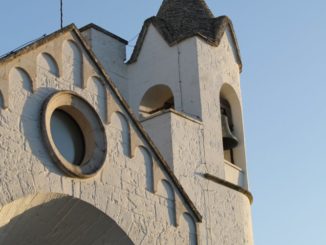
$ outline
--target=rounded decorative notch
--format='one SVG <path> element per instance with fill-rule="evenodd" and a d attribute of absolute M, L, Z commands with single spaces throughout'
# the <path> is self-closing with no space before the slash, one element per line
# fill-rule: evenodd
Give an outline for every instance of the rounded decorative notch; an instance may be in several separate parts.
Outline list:
<path fill-rule="evenodd" d="M 93 176 L 100 170 L 104 163 L 107 151 L 107 141 L 104 127 L 98 114 L 87 101 L 75 93 L 70 91 L 61 91 L 55 93 L 44 103 L 42 121 L 42 129 L 45 141 L 52 157 L 61 169 L 71 176 L 82 178 L 88 178 Z"/>

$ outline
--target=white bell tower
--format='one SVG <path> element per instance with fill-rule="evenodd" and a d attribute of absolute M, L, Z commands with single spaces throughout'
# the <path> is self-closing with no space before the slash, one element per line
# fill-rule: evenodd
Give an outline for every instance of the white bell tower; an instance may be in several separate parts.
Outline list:
<path fill-rule="evenodd" d="M 161 152 L 193 201 L 204 215 L 204 226 L 212 232 L 205 234 L 205 239 L 213 244 L 224 244 L 223 237 L 234 241 L 226 244 L 253 244 L 251 218 L 251 208 L 252 196 L 249 191 L 245 152 L 244 132 L 242 114 L 242 101 L 240 85 L 240 77 L 242 66 L 239 48 L 231 20 L 227 16 L 215 17 L 203 0 L 165 0 L 156 16 L 146 20 L 127 68 L 128 73 L 129 99 L 130 105 Z"/>

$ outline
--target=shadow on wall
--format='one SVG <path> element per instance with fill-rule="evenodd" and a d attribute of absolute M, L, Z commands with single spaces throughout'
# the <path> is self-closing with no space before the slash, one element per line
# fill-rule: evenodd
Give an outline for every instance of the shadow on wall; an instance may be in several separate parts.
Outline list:
<path fill-rule="evenodd" d="M 0 224 L 2 224 L 4 220 L 9 219 L 8 223 L 0 227 L 0 244 L 7 244 L 24 245 L 28 244 L 39 245 L 75 244 L 82 245 L 117 244 L 126 245 L 134 244 L 125 232 L 119 227 L 117 223 L 108 216 L 86 202 L 68 196 L 58 197 L 46 202 L 35 206 L 33 203 L 37 198 L 39 202 L 40 197 L 25 198 L 20 202 L 14 202 L 1 209 L 0 214 L 1 219 Z M 11 217 L 8 217 L 8 210 L 21 210 L 26 209 L 20 214 L 10 220 Z"/>
<path fill-rule="evenodd" d="M 9 76 L 10 90 L 9 111 L 13 121 L 12 126 L 15 130 L 19 130 L 20 134 L 24 137 L 22 142 L 20 144 L 21 150 L 32 153 L 31 159 L 27 162 L 35 162 L 37 158 L 42 164 L 33 164 L 41 167 L 40 171 L 34 171 L 37 172 L 44 172 L 43 164 L 52 172 L 58 173 L 59 171 L 52 162 L 49 154 L 45 147 L 41 129 L 41 113 L 44 100 L 51 94 L 57 90 L 53 89 L 39 87 L 33 94 L 33 89 L 36 81 L 32 81 L 30 77 L 26 71 L 18 67 L 11 69 Z M 27 165 L 22 167 L 28 168 Z"/>
<path fill-rule="evenodd" d="M 94 76 L 89 78 L 87 83 L 88 87 L 88 91 L 95 91 L 92 96 L 93 104 L 96 108 L 100 116 L 100 117 L 105 124 L 106 121 L 106 115 L 107 117 L 106 108 L 107 108 L 106 101 L 107 101 L 106 96 L 106 89 L 104 84 L 103 83 L 100 78 Z"/>
<path fill-rule="evenodd" d="M 82 88 L 83 86 L 83 79 L 82 70 L 83 72 L 82 64 L 83 60 L 82 59 L 82 53 L 80 49 L 76 44 L 74 41 L 68 40 L 70 41 L 65 41 L 63 44 L 63 51 L 62 51 L 64 55 L 63 58 L 63 64 L 65 64 L 63 68 L 63 78 L 67 81 L 73 81 L 73 84 L 78 87 Z"/>
<path fill-rule="evenodd" d="M 167 213 L 163 214 L 168 217 L 169 217 L 169 224 L 175 226 L 177 226 L 176 217 L 175 197 L 175 194 L 173 189 L 170 183 L 166 180 L 162 180 L 158 185 L 158 189 L 157 194 L 164 198 L 166 201 L 166 209 L 165 209 Z"/>
<path fill-rule="evenodd" d="M 140 118 L 145 118 L 150 116 L 160 111 L 166 110 L 169 109 L 174 109 L 175 107 L 174 97 L 172 91 L 168 86 L 164 85 L 155 85 L 147 90 L 144 95 L 140 103 L 139 108 L 139 114 Z"/>
<path fill-rule="evenodd" d="M 112 114 L 111 119 L 111 123 L 110 127 L 116 131 L 117 133 L 114 138 L 117 139 L 114 141 L 120 142 L 120 146 L 122 147 L 122 151 L 125 156 L 129 156 L 130 154 L 130 130 L 129 126 L 128 121 L 125 116 L 121 113 L 120 112 L 116 112 Z"/>
<path fill-rule="evenodd" d="M 0 92 L 0 109 L 3 109 L 5 105 L 4 106 L 4 101 L 3 96 L 1 90 Z"/>
<path fill-rule="evenodd" d="M 33 156 L 39 160 L 41 164 L 36 165 L 43 165 L 51 172 L 62 175 L 62 173 L 53 161 L 46 146 L 44 142 L 44 138 L 42 134 L 41 121 L 43 104 L 46 98 L 47 98 L 56 91 L 55 89 L 45 88 L 39 88 L 36 92 L 30 96 L 27 97 L 23 109 L 21 118 L 22 132 L 26 140 L 25 145 L 26 150 L 32 152 Z"/>
<path fill-rule="evenodd" d="M 129 167 L 138 173 L 139 177 L 140 185 L 146 187 L 146 190 L 152 193 L 154 192 L 154 188 L 153 163 L 151 156 L 147 149 L 143 147 L 138 147 L 135 151 L 135 156 L 132 161 L 133 163 Z"/>

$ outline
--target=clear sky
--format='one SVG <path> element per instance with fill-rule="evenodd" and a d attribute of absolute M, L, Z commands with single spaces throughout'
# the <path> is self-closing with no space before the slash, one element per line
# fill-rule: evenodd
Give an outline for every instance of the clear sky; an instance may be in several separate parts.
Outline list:
<path fill-rule="evenodd" d="M 254 195 L 253 213 L 255 244 L 260 245 L 326 245 L 326 110 L 326 4 L 325 0 L 213 0 L 206 1 L 216 16 L 228 15 L 233 21 L 240 46 L 244 67 L 242 75 L 242 85 L 246 134 L 247 158 L 251 190 Z M 162 0 L 94 0 L 90 1 L 80 0 L 65 0 L 65 25 L 73 22 L 79 27 L 93 22 L 130 41 L 139 33 L 142 23 L 146 18 L 156 14 Z M 46 33 L 50 33 L 59 28 L 59 0 L 11 0 L 1 2 L 0 27 L 1 27 L 0 54 L 7 52 Z"/>

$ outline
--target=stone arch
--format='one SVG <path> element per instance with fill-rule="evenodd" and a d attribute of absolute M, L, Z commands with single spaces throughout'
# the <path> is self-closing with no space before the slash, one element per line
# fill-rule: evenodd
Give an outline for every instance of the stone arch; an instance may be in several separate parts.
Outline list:
<path fill-rule="evenodd" d="M 176 218 L 176 210 L 175 197 L 175 193 L 173 187 L 168 180 L 164 179 L 162 179 L 158 184 L 157 190 L 156 194 L 158 195 L 165 200 L 164 204 L 162 204 L 166 207 L 162 209 L 162 214 L 168 217 L 169 223 L 171 225 L 175 226 L 177 225 Z"/>
<path fill-rule="evenodd" d="M 185 244 L 193 245 L 197 245 L 197 232 L 196 223 L 193 218 L 190 214 L 185 212 L 186 213 L 183 213 L 180 223 L 180 229 L 181 229 L 183 233 L 187 234 L 189 235 L 185 237 L 186 241 Z"/>
<path fill-rule="evenodd" d="M 30 77 L 29 75 L 23 68 L 19 67 L 15 67 L 10 70 L 9 75 L 9 94 L 10 92 L 9 108 L 23 108 L 23 105 L 28 96 L 33 92 L 33 82 Z"/>
<path fill-rule="evenodd" d="M 88 91 L 91 91 L 92 95 L 92 101 L 96 108 L 99 114 L 101 119 L 104 121 L 106 121 L 107 101 L 107 97 L 106 88 L 102 81 L 102 79 L 96 76 L 93 76 L 89 78 L 87 82 L 88 86 Z"/>
<path fill-rule="evenodd" d="M 16 84 L 21 88 L 21 87 L 25 89 L 25 90 L 29 92 L 33 92 L 33 82 L 30 76 L 26 70 L 20 67 L 15 67 L 10 70 L 9 75 L 10 90 L 16 89 L 15 85 L 13 84 L 15 81 L 20 83 Z M 23 86 L 20 86 L 21 85 Z"/>
<path fill-rule="evenodd" d="M 83 59 L 81 50 L 75 42 L 71 40 L 65 40 L 63 44 L 63 78 L 68 81 L 72 81 L 74 85 L 79 87 L 82 88 L 83 86 Z"/>
<path fill-rule="evenodd" d="M 246 165 L 245 162 L 244 137 L 243 125 L 242 112 L 242 107 L 237 93 L 233 87 L 229 84 L 225 84 L 221 87 L 220 94 L 220 101 L 224 100 L 228 102 L 231 109 L 231 113 L 233 126 L 233 131 L 239 142 L 238 146 L 233 149 L 232 150 L 234 164 L 245 170 Z"/>
<path fill-rule="evenodd" d="M 143 96 L 140 103 L 139 108 L 139 113 L 140 117 L 145 118 L 159 111 L 167 109 L 173 109 L 175 108 L 174 101 L 174 96 L 172 91 L 171 88 L 166 85 L 160 84 L 152 87 L 147 90 Z"/>
<path fill-rule="evenodd" d="M 130 163 L 128 167 L 132 169 L 133 171 L 137 172 L 139 179 L 139 186 L 143 186 L 148 191 L 153 192 L 154 186 L 153 188 L 154 183 L 153 176 L 153 162 L 151 154 L 147 148 L 143 146 L 140 146 L 136 148 L 134 157 Z"/>
<path fill-rule="evenodd" d="M 67 195 L 50 193 L 43 194 L 39 194 L 31 195 L 12 202 L 0 208 L 0 244 L 15 244 L 19 245 L 26 244 L 45 244 L 49 245 L 62 244 L 118 244 L 134 244 L 123 229 L 110 217 L 92 205 L 81 200 Z"/>
<path fill-rule="evenodd" d="M 57 63 L 53 57 L 53 56 L 48 53 L 44 52 L 45 53 L 40 53 L 37 58 L 37 65 L 41 68 L 52 74 L 57 77 L 61 76 L 60 75 L 60 73 L 59 68 Z"/>
<path fill-rule="evenodd" d="M 114 139 L 116 141 L 112 143 L 114 143 L 119 142 L 122 147 L 121 151 L 126 155 L 129 155 L 130 147 L 130 128 L 129 123 L 125 115 L 120 112 L 116 112 L 112 114 L 110 127 L 114 130 L 114 137 L 109 137 Z"/>

